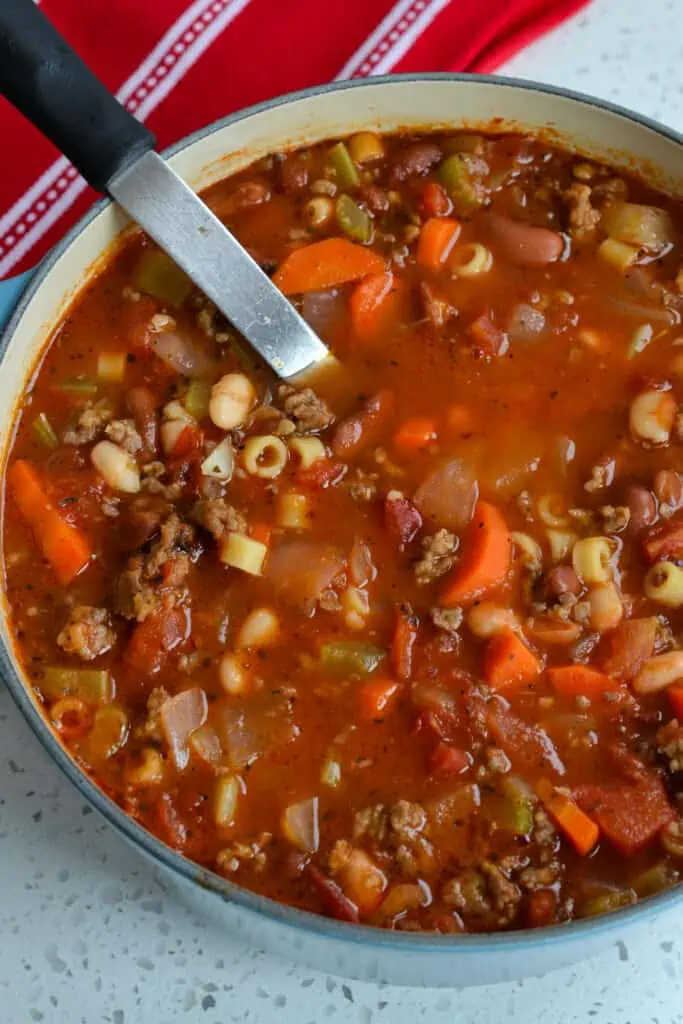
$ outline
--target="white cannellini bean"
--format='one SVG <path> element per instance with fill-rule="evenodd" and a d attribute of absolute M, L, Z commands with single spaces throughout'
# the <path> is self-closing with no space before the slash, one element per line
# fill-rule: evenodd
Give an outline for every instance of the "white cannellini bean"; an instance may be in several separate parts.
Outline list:
<path fill-rule="evenodd" d="M 223 655 L 219 664 L 219 678 L 222 688 L 232 696 L 243 695 L 249 687 L 249 679 L 244 657 L 232 652 L 228 652 Z"/>
<path fill-rule="evenodd" d="M 643 694 L 655 693 L 683 679 L 683 651 L 676 650 L 657 655 L 647 660 L 633 681 L 632 686 L 636 693 Z"/>
<path fill-rule="evenodd" d="M 209 416 L 213 423 L 220 428 L 226 430 L 231 430 L 243 424 L 247 418 L 254 402 L 255 396 L 254 388 L 251 382 L 243 373 L 231 373 L 223 376 L 212 386 L 209 404 Z"/>
<path fill-rule="evenodd" d="M 629 418 L 631 432 L 635 439 L 648 444 L 657 445 L 664 445 L 668 443 L 676 414 L 677 408 L 676 400 L 671 392 L 649 389 L 640 393 L 631 404 Z"/>
<path fill-rule="evenodd" d="M 91 450 L 91 460 L 94 466 L 112 489 L 118 490 L 126 493 L 137 493 L 140 489 L 140 475 L 138 467 L 134 459 L 122 448 L 110 441 L 104 440 L 97 443 Z"/>
<path fill-rule="evenodd" d="M 614 583 L 609 582 L 595 584 L 590 590 L 587 598 L 590 605 L 590 612 L 589 621 L 590 627 L 598 632 L 604 632 L 616 627 L 622 619 L 624 611 L 622 602 Z"/>
<path fill-rule="evenodd" d="M 506 630 L 517 630 L 519 626 L 518 619 L 512 609 L 501 606 L 489 601 L 484 601 L 472 606 L 468 614 L 467 621 L 468 627 L 474 635 L 480 638 L 489 638 Z"/>
<path fill-rule="evenodd" d="M 272 609 L 262 606 L 251 611 L 242 624 L 237 637 L 237 648 L 242 649 L 249 648 L 260 649 L 270 646 L 278 641 L 280 630 L 280 625 L 278 617 Z"/>

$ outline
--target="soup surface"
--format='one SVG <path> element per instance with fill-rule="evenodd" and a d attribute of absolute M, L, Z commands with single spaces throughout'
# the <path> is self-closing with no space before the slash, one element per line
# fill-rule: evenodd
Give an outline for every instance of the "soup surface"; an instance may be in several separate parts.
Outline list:
<path fill-rule="evenodd" d="M 52 338 L 24 399 L 6 473 L 4 560 L 6 594 L 19 656 L 53 726 L 80 765 L 133 817 L 189 858 L 276 900 L 358 923 L 449 933 L 538 926 L 615 909 L 678 882 L 683 846 L 678 787 L 683 760 L 683 478 L 679 473 L 683 440 L 682 211 L 677 204 L 616 173 L 528 138 L 462 134 L 384 138 L 366 134 L 267 159 L 209 190 L 206 199 L 336 353 L 338 364 L 305 387 L 278 384 L 186 277 L 143 237 L 135 235 L 80 297 Z"/>

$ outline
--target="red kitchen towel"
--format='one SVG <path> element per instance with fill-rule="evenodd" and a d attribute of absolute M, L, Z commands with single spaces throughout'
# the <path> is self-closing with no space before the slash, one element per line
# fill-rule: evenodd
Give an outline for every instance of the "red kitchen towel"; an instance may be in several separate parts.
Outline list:
<path fill-rule="evenodd" d="M 42 0 L 40 7 L 105 83 L 156 135 L 162 148 L 192 131 L 239 108 L 285 92 L 327 81 L 395 72 L 438 71 L 491 71 L 523 46 L 579 10 L 588 0 L 393 0 L 344 0 L 321 5 L 313 0 L 147 0 Z M 0 279 L 31 267 L 96 198 L 71 165 L 5 101 L 0 99 L 0 132 L 4 155 L 0 187 Z"/>

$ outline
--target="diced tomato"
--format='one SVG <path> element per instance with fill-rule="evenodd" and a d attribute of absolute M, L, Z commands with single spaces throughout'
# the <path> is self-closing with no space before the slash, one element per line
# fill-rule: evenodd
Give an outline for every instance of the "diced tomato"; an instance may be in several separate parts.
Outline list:
<path fill-rule="evenodd" d="M 601 641 L 597 654 L 602 670 L 610 677 L 623 681 L 631 679 L 636 675 L 644 663 L 652 654 L 654 649 L 657 629 L 657 619 L 653 616 L 646 618 L 630 619 L 622 622 L 614 629 L 609 631 Z"/>
<path fill-rule="evenodd" d="M 177 459 L 182 459 L 201 449 L 203 444 L 203 432 L 198 428 L 192 425 L 188 424 L 180 433 L 173 447 L 171 454 L 172 458 Z"/>
<path fill-rule="evenodd" d="M 327 458 L 322 458 L 315 461 L 312 465 L 305 469 L 300 469 L 297 474 L 297 480 L 302 486 L 320 489 L 324 489 L 337 483 L 344 475 L 347 468 L 344 463 Z"/>
<path fill-rule="evenodd" d="M 420 211 L 424 216 L 429 218 L 438 217 L 446 217 L 453 209 L 452 203 L 445 189 L 438 182 L 428 182 L 424 187 L 421 198 L 418 204 Z"/>
<path fill-rule="evenodd" d="M 152 614 L 136 626 L 130 639 L 124 657 L 128 668 L 145 676 L 152 675 L 160 670 L 169 653 L 187 639 L 190 633 L 190 614 L 189 609 L 178 607 Z"/>
<path fill-rule="evenodd" d="M 643 549 L 646 559 L 651 563 L 664 559 L 677 559 L 683 557 L 683 520 L 679 519 L 677 521 L 671 520 L 650 530 L 643 541 Z"/>
<path fill-rule="evenodd" d="M 507 755 L 522 768 L 536 772 L 539 766 L 548 765 L 561 775 L 565 773 L 564 766 L 550 738 L 543 729 L 526 723 L 513 714 L 500 700 L 493 700 L 488 703 L 487 719 L 490 730 Z"/>
<path fill-rule="evenodd" d="M 420 513 L 410 500 L 401 495 L 393 496 L 391 491 L 384 501 L 384 520 L 387 530 L 392 537 L 397 540 L 401 549 L 402 549 L 415 538 L 422 526 L 423 521 Z"/>
<path fill-rule="evenodd" d="M 477 318 L 467 327 L 467 332 L 474 342 L 477 349 L 484 357 L 495 357 L 503 355 L 509 349 L 509 341 L 506 333 L 496 326 L 490 316 L 486 312 Z"/>
<path fill-rule="evenodd" d="M 630 784 L 614 785 L 584 785 L 575 789 L 575 797 L 583 809 L 596 821 L 605 837 L 621 852 L 632 856 L 650 842 L 665 825 L 673 819 L 674 813 L 661 780 L 655 773 L 644 772 L 640 779 Z"/>
<path fill-rule="evenodd" d="M 550 889 L 540 889 L 530 893 L 527 911 L 527 920 L 530 927 L 542 927 L 551 924 L 555 918 L 557 907 L 557 898 L 555 893 Z"/>
<path fill-rule="evenodd" d="M 468 753 L 464 750 L 440 741 L 429 756 L 428 770 L 431 775 L 444 776 L 461 774 L 469 768 L 471 763 Z"/>

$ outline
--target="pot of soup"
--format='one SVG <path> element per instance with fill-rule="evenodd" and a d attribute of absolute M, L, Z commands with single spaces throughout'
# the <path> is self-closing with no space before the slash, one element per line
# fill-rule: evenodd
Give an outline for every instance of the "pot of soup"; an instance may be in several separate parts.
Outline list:
<path fill-rule="evenodd" d="M 683 475 L 683 272 L 680 139 L 662 127 L 581 96 L 503 79 L 426 75 L 333 85 L 275 100 L 210 126 L 172 149 L 170 162 L 230 228 L 336 354 L 336 368 L 298 386 L 277 382 L 192 282 L 109 202 L 97 206 L 47 259 L 21 299 L 2 340 L 3 546 L 2 673 L 41 743 L 88 801 L 199 904 L 260 946 L 328 971 L 403 984 L 468 984 L 520 977 L 578 960 L 677 900 L 683 848 L 679 771 L 683 768 Z"/>

